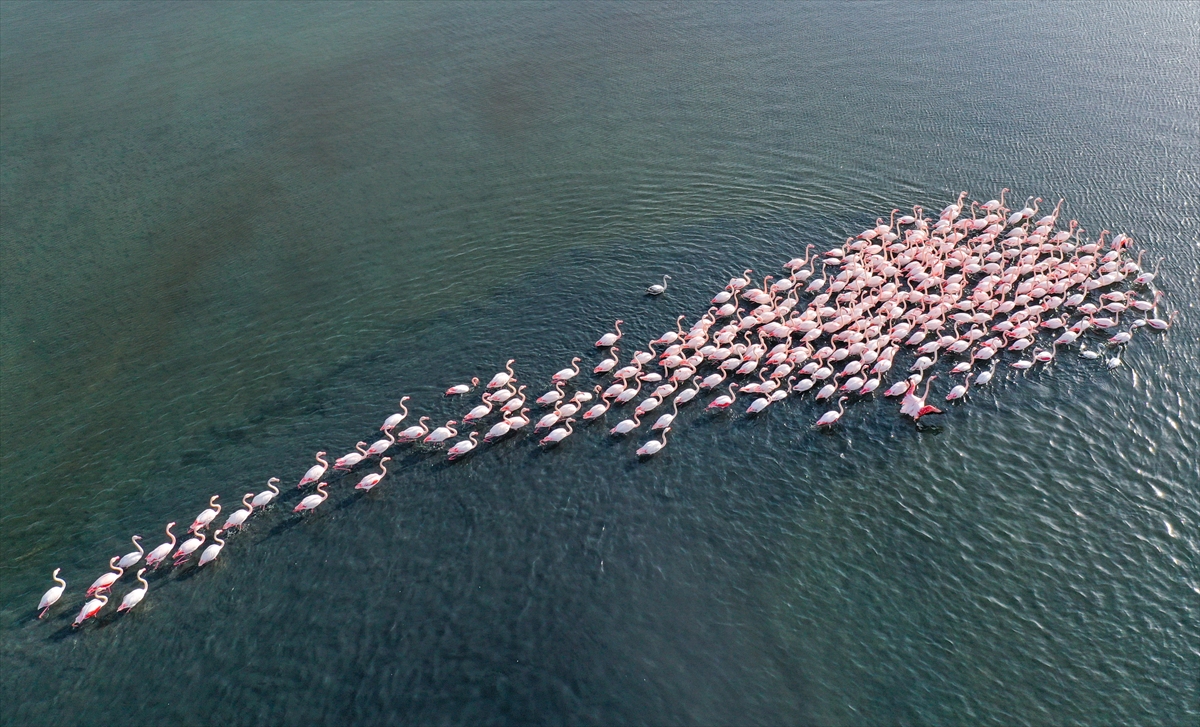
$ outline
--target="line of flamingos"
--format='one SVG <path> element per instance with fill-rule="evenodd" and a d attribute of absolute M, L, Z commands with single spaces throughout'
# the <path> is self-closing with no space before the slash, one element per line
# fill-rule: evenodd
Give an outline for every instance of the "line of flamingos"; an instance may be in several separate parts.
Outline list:
<path fill-rule="evenodd" d="M 1126 234 L 1086 241 L 1075 219 L 1057 229 L 1062 200 L 1048 214 L 1038 217 L 1039 198 L 1029 198 L 1019 211 L 1004 207 L 1005 188 L 997 199 L 964 207 L 965 191 L 933 220 L 917 205 L 907 215 L 898 210 L 841 244 L 815 256 L 812 245 L 758 285 L 747 268 L 711 299 L 711 306 L 687 329 L 680 314 L 674 326 L 621 361 L 622 319 L 593 344 L 604 354 L 591 371 L 607 382 L 576 385 L 583 370 L 578 356 L 551 377 L 551 388 L 530 403 L 511 360 L 483 386 L 479 403 L 457 419 L 431 429 L 426 415 L 405 429 L 407 395 L 380 428 L 383 437 L 334 460 L 332 470 L 347 472 L 377 457 L 379 470 L 361 477 L 354 489 L 369 491 L 383 480 L 392 446 L 420 443 L 440 448 L 461 435 L 456 425 L 475 430 L 446 448 L 450 462 L 531 426 L 543 447 L 556 447 L 574 433 L 573 424 L 593 422 L 641 396 L 631 415 L 609 427 L 610 436 L 625 436 L 642 426 L 644 416 L 671 403 L 649 428 L 658 433 L 635 451 L 643 459 L 662 451 L 682 406 L 714 390 L 707 411 L 728 410 L 741 397 L 752 396 L 746 414 L 757 416 L 773 404 L 814 390 L 815 401 L 837 398 L 837 408 L 822 413 L 813 426 L 827 429 L 840 421 L 850 398 L 901 397 L 901 414 L 916 420 L 942 411 L 927 402 L 939 357 L 949 378 L 960 376 L 943 398 L 956 401 L 992 380 L 1003 351 L 1016 355 L 1008 366 L 1020 372 L 1053 362 L 1059 349 L 1078 344 L 1082 357 L 1105 360 L 1110 369 L 1121 365 L 1119 352 L 1142 327 L 1167 330 L 1175 318 L 1156 315 L 1162 293 L 1150 288 L 1157 275 L 1128 254 L 1134 241 Z M 222 553 L 224 533 L 243 528 L 252 515 L 270 506 L 280 492 L 273 477 L 262 492 L 244 494 L 239 508 L 208 539 L 206 531 L 222 512 L 216 495 L 195 518 L 182 544 L 166 525 L 167 540 L 147 553 L 134 535 L 134 552 L 110 559 L 110 570 L 94 581 L 74 626 L 98 615 L 123 573 L 145 561 L 117 611 L 134 609 L 149 591 L 145 571 L 184 565 L 199 551 L 196 567 L 204 567 Z M 292 508 L 298 514 L 314 510 L 328 499 L 329 462 L 323 450 L 296 486 L 317 485 Z M 52 586 L 39 603 L 40 618 L 60 599 L 67 585 L 54 570 Z M 883 389 L 900 353 L 910 349 L 907 374 Z M 446 397 L 464 396 L 479 388 L 480 378 L 446 389 Z M 1107 338 L 1108 354 L 1085 346 L 1089 331 Z M 668 275 L 661 284 L 648 287 L 646 295 L 662 295 Z M 533 405 L 545 411 L 534 423 Z"/>

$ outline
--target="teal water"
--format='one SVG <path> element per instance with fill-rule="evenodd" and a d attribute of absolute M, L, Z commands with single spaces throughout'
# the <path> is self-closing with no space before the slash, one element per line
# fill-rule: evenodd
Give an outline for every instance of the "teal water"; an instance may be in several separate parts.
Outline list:
<path fill-rule="evenodd" d="M 1200 6 L 1193 4 L 767 5 L 5 4 L 0 5 L 0 464 L 3 468 L 0 708 L 7 723 L 440 723 L 1185 724 L 1197 721 L 1200 484 L 1198 407 L 1200 250 L 1195 207 L 1200 195 Z M 894 206 L 941 207 L 962 188 L 985 200 L 1004 188 L 1068 201 L 1064 217 L 1133 234 L 1151 258 L 1165 257 L 1158 283 L 1181 318 L 1170 333 L 1137 339 L 1116 373 L 1066 356 L 1049 370 L 1004 377 L 923 433 L 897 419 L 894 404 L 856 404 L 829 437 L 808 430 L 822 407 L 799 400 L 755 420 L 685 414 L 670 447 L 648 465 L 595 431 L 544 454 L 524 440 L 484 449 L 453 467 L 414 451 L 366 498 L 339 487 L 321 516 L 299 523 L 280 507 L 234 538 L 213 569 L 158 577 L 138 611 L 71 634 L 80 591 L 137 532 L 155 544 L 164 522 L 191 518 L 214 492 L 230 502 L 274 475 L 293 482 L 318 448 L 341 453 L 372 433 L 400 395 L 437 421 L 463 413 L 441 390 L 513 358 L 535 389 L 620 317 L 641 341 L 698 312 L 734 270 L 772 270 L 811 243 L 836 243 Z M 32 609 L 56 566 L 73 588 L 47 623 L 34 622 Z M 648 301 L 641 290 L 663 272 L 673 276 L 669 295 Z"/>

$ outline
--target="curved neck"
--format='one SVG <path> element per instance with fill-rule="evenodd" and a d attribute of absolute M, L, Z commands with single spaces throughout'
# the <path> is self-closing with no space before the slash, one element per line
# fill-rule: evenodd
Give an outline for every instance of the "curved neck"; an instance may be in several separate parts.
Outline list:
<path fill-rule="evenodd" d="M 268 488 L 273 491 L 273 493 L 277 495 L 279 494 L 279 490 L 274 483 L 276 481 L 273 477 L 271 481 L 270 479 L 267 484 Z"/>
<path fill-rule="evenodd" d="M 322 500 L 326 499 L 328 496 L 327 490 L 323 489 L 326 485 L 326 483 L 322 482 L 316 487 L 316 491 L 321 495 Z"/>
<path fill-rule="evenodd" d="M 512 367 L 513 359 L 506 362 L 505 368 L 511 377 L 514 373 Z"/>
<path fill-rule="evenodd" d="M 53 575 L 52 574 L 52 579 L 62 587 L 65 588 L 67 584 L 64 580 L 59 577 L 59 570 L 56 569 Z"/>
<path fill-rule="evenodd" d="M 222 531 L 218 530 L 213 535 L 213 539 L 216 544 L 223 546 L 225 541 L 220 537 Z"/>
<path fill-rule="evenodd" d="M 317 462 L 324 466 L 328 466 L 328 464 L 326 460 L 322 458 L 322 454 L 318 454 L 315 458 Z"/>
<path fill-rule="evenodd" d="M 135 536 L 132 541 L 137 551 L 144 554 L 144 548 L 139 544 L 140 537 Z"/>
<path fill-rule="evenodd" d="M 399 406 L 402 411 L 402 414 L 406 417 L 408 413 L 407 406 L 406 408 L 405 402 L 409 397 L 404 397 L 399 401 Z"/>
<path fill-rule="evenodd" d="M 148 583 L 143 577 L 142 573 L 144 573 L 144 569 L 137 574 L 136 578 L 141 584 L 144 589 L 148 589 Z"/>
<path fill-rule="evenodd" d="M 166 533 L 170 539 L 170 542 L 172 546 L 176 543 L 176 535 L 175 537 L 171 530 L 172 525 L 168 525 L 166 529 Z M 278 492 L 276 489 L 276 495 Z"/>
<path fill-rule="evenodd" d="M 252 499 L 254 495 L 253 493 L 246 493 L 243 498 L 242 501 L 243 506 L 247 508 L 253 508 L 248 501 Z"/>

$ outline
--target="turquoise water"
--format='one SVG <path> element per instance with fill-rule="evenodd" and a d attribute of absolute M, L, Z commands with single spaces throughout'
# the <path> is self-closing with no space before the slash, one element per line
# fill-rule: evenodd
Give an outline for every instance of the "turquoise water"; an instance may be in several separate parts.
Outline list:
<path fill-rule="evenodd" d="M 505 723 L 1193 723 L 1197 717 L 1198 404 L 1189 391 L 1199 375 L 1197 201 L 1200 197 L 1200 8 L 1195 5 L 745 5 L 21 4 L 0 5 L 0 392 L 4 509 L 0 517 L 3 716 L 15 723 Z M 464 407 L 439 397 L 446 385 L 495 371 L 511 356 L 535 390 L 618 318 L 642 341 L 700 310 L 734 270 L 772 270 L 812 242 L 834 244 L 895 206 L 940 207 L 964 188 L 985 200 L 1007 185 L 1017 196 L 1067 197 L 1066 218 L 1130 233 L 1164 266 L 1158 282 L 1181 319 L 1170 333 L 1137 339 L 1116 372 L 1065 356 L 1050 370 L 1007 376 L 921 433 L 897 418 L 894 404 L 855 404 L 831 436 L 808 430 L 824 407 L 798 400 L 755 420 L 684 413 L 670 447 L 645 466 L 631 458 L 639 440 L 615 443 L 593 431 L 545 454 L 524 440 L 484 449 L 452 468 L 414 451 L 367 497 L 340 486 L 323 513 L 301 524 L 280 507 L 236 537 L 213 569 L 158 577 L 137 612 L 70 634 L 80 591 L 139 532 L 154 544 L 165 521 L 189 519 L 214 492 L 230 502 L 274 475 L 294 481 L 317 449 L 349 451 L 408 393 L 416 413 L 456 419 Z M 47 623 L 34 623 L 32 610 L 56 566 L 73 587 Z M 663 272 L 673 275 L 669 295 L 648 301 L 641 290 Z"/>

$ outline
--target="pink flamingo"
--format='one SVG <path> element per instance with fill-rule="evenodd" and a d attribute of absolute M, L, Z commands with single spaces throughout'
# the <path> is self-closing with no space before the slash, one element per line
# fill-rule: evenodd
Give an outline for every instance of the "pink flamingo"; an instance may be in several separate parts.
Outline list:
<path fill-rule="evenodd" d="M 253 504 L 246 501 L 254 497 L 254 493 L 246 493 L 241 500 L 244 509 L 240 509 L 229 515 L 221 530 L 227 531 L 235 526 L 240 531 L 243 527 L 245 522 L 252 513 L 254 508 Z"/>
<path fill-rule="evenodd" d="M 707 410 L 726 409 L 733 404 L 736 398 L 735 390 L 738 386 L 737 382 L 729 385 L 729 394 L 722 394 L 709 403 Z"/>
<path fill-rule="evenodd" d="M 349 470 L 355 466 L 368 456 L 365 441 L 360 441 L 356 443 L 356 451 L 339 458 L 334 462 L 334 470 Z M 390 431 L 390 428 L 383 428 L 383 431 Z"/>
<path fill-rule="evenodd" d="M 405 419 L 408 413 L 405 402 L 412 397 L 407 396 L 403 396 L 399 402 L 399 406 L 403 411 L 393 414 L 387 418 L 380 428 L 381 431 L 389 431 Z"/>
<path fill-rule="evenodd" d="M 221 511 L 221 507 L 217 502 L 219 496 L 215 495 L 210 498 L 209 507 L 201 512 L 196 518 L 189 529 L 189 532 L 194 532 L 204 528 L 214 520 Z"/>
<path fill-rule="evenodd" d="M 612 347 L 623 335 L 620 326 L 624 321 L 619 319 L 614 324 L 616 332 L 605 333 L 595 344 L 596 348 Z"/>
<path fill-rule="evenodd" d="M 116 572 L 109 572 L 102 575 L 89 587 L 85 595 L 90 596 L 94 593 L 109 590 L 114 583 L 120 578 L 124 570 L 117 565 L 118 557 L 111 558 L 109 568 Z"/>
<path fill-rule="evenodd" d="M 108 602 L 108 596 L 99 593 L 96 598 L 89 601 L 84 605 L 74 622 L 72 627 L 78 627 L 89 618 L 97 616 L 99 612 Z"/>
<path fill-rule="evenodd" d="M 313 510 L 327 500 L 328 494 L 324 488 L 327 487 L 327 483 L 321 481 L 316 487 L 316 493 L 306 497 L 294 508 L 293 512 L 300 513 Z"/>
<path fill-rule="evenodd" d="M 838 399 L 839 411 L 834 411 L 830 410 L 821 416 L 816 423 L 816 426 L 830 426 L 839 421 L 844 412 L 844 403 L 849 397 L 843 396 Z"/>
<path fill-rule="evenodd" d="M 366 475 L 356 484 L 355 489 L 369 490 L 379 483 L 383 477 L 387 474 L 385 463 L 392 460 L 390 457 L 382 457 L 378 463 L 381 470 L 379 473 L 371 473 Z"/>
<path fill-rule="evenodd" d="M 648 457 L 654 455 L 666 446 L 666 435 L 672 430 L 669 426 L 663 429 L 660 440 L 651 439 L 644 444 L 635 453 L 640 457 Z"/>
<path fill-rule="evenodd" d="M 146 566 L 156 568 L 165 560 L 176 543 L 176 538 L 170 529 L 177 523 L 173 522 L 169 522 L 166 526 L 165 531 L 170 540 L 159 545 L 147 554 L 145 558 Z"/>
<path fill-rule="evenodd" d="M 514 372 L 511 365 L 514 363 L 515 359 L 509 359 L 505 364 L 506 372 L 498 372 L 487 385 L 486 389 L 496 389 L 504 386 L 514 379 Z"/>
<path fill-rule="evenodd" d="M 324 450 L 316 453 L 315 458 L 318 463 L 309 468 L 299 483 L 297 489 L 301 488 L 308 483 L 318 481 L 326 473 L 328 466 L 328 462 L 321 458 L 327 454 Z"/>
<path fill-rule="evenodd" d="M 446 390 L 444 395 L 448 397 L 451 396 L 462 395 L 468 393 L 473 388 L 478 385 L 479 381 L 478 377 L 472 377 L 470 384 L 461 384 L 450 387 Z"/>
<path fill-rule="evenodd" d="M 429 429 L 425 422 L 431 417 L 427 416 L 420 417 L 418 425 L 411 426 L 402 431 L 397 438 L 397 442 L 405 443 L 414 441 L 423 437 L 429 433 Z"/>
<path fill-rule="evenodd" d="M 478 432 L 471 432 L 467 440 L 462 440 L 453 445 L 448 452 L 448 457 L 449 461 L 453 461 L 461 457 L 474 449 L 477 445 L 476 439 L 478 436 Z"/>

